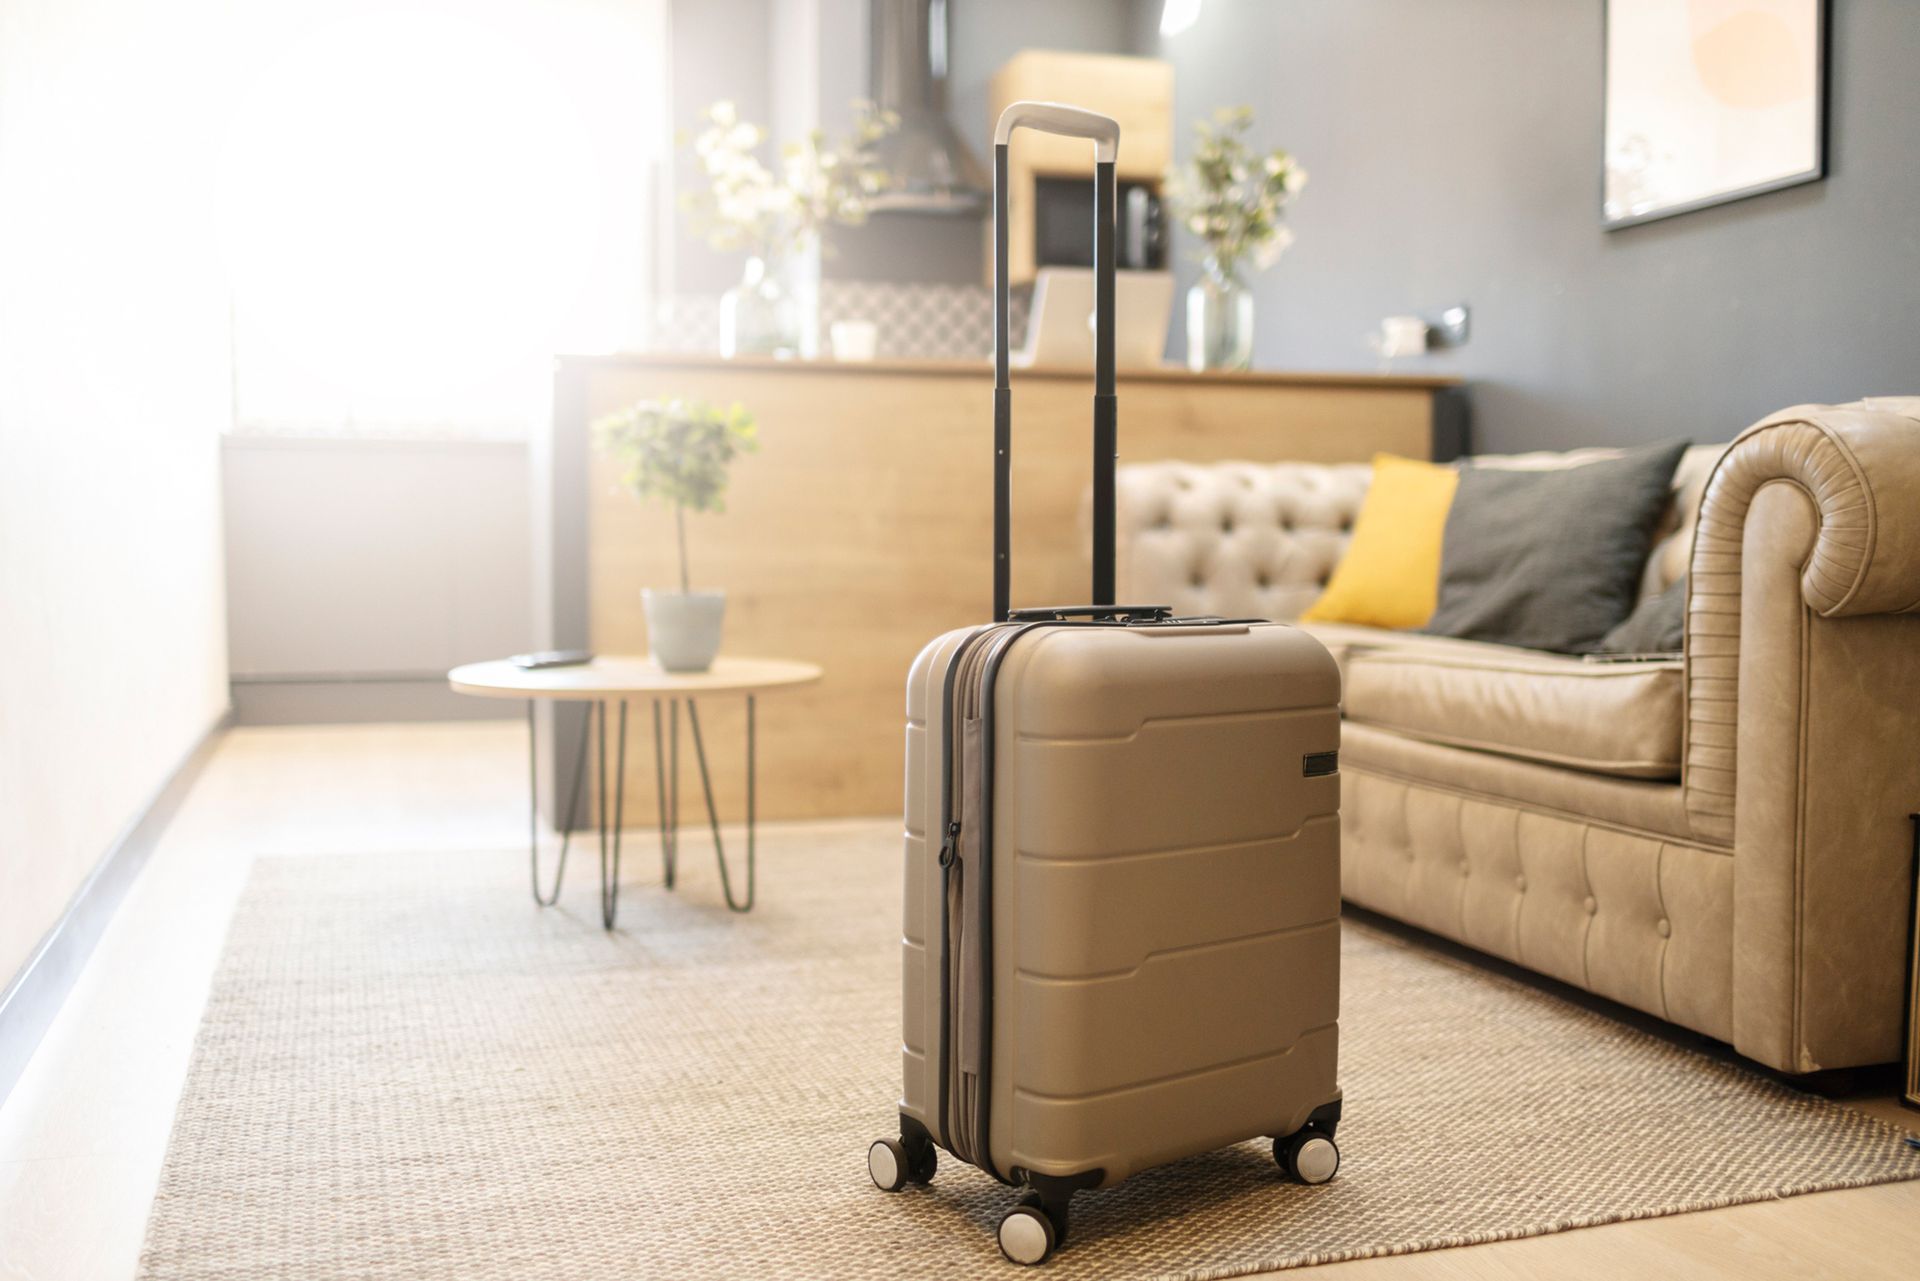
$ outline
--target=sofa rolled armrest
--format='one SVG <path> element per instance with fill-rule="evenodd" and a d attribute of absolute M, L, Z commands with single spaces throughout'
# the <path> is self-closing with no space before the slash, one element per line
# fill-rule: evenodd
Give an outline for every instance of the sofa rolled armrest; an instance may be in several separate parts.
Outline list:
<path fill-rule="evenodd" d="M 1897 1050 L 1904 919 L 1911 900 L 1908 813 L 1920 808 L 1920 663 L 1920 417 L 1920 397 L 1789 408 L 1762 420 L 1734 440 L 1706 485 L 1690 560 L 1686 631 L 1687 705 L 1682 780 L 1689 825 L 1702 842 L 1730 847 L 1733 862 L 1734 1041 L 1743 1054 L 1792 1072 L 1882 1062 Z"/>
<path fill-rule="evenodd" d="M 1803 489 L 1819 517 L 1815 541 L 1800 578 L 1807 607 L 1824 618 L 1920 611 L 1920 397 L 1872 399 L 1840 406 L 1801 405 L 1775 413 L 1744 431 L 1722 455 L 1703 496 L 1691 565 L 1696 583 L 1739 572 L 1742 530 L 1754 496 L 1768 483 L 1785 482 Z"/>
<path fill-rule="evenodd" d="M 1915 612 L 1920 606 L 1920 397 L 1870 399 L 1841 406 L 1801 405 L 1775 413 L 1748 428 L 1726 449 L 1704 489 L 1689 565 L 1686 637 L 1688 709 L 1684 730 L 1683 771 L 1690 820 L 1696 835 L 1724 842 L 1733 841 L 1742 636 L 1743 582 L 1750 575 L 1779 573 L 1779 565 L 1748 566 L 1748 515 L 1767 488 L 1783 484 L 1803 496 L 1813 523 L 1811 545 L 1796 547 L 1799 594 L 1809 612 L 1823 618 Z"/>

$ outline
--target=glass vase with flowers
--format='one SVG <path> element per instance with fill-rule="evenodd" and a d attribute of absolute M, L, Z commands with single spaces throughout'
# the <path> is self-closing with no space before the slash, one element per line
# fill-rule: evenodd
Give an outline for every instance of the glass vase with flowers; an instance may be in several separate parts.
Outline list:
<path fill-rule="evenodd" d="M 689 143 L 708 185 L 683 194 L 681 203 L 697 232 L 716 250 L 746 252 L 742 280 L 721 297 L 720 352 L 726 357 L 749 354 L 784 356 L 803 354 L 810 334 L 817 332 L 816 290 L 800 287 L 793 277 L 796 264 L 813 259 L 813 251 L 830 252 L 821 235 L 830 224 L 855 225 L 865 222 L 872 199 L 889 188 L 891 177 L 876 159 L 875 144 L 899 126 L 898 116 L 866 102 L 854 102 L 852 132 L 835 140 L 817 128 L 781 147 L 771 167 L 759 154 L 768 134 L 763 127 L 741 119 L 733 102 L 719 101 L 706 110 L 703 129 Z"/>
<path fill-rule="evenodd" d="M 1250 107 L 1222 108 L 1196 123 L 1197 146 L 1186 167 L 1168 178 L 1165 192 L 1179 225 L 1201 241 L 1202 277 L 1187 293 L 1188 366 L 1195 371 L 1250 368 L 1252 358 L 1254 301 L 1249 285 L 1250 276 L 1273 265 L 1295 239 L 1283 220 L 1287 208 L 1306 184 L 1307 173 L 1284 148 L 1258 153 L 1245 139 L 1254 122 Z"/>

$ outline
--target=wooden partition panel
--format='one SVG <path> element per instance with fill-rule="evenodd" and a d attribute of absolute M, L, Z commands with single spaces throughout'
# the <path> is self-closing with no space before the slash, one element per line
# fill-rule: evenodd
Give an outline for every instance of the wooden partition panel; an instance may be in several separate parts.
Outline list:
<path fill-rule="evenodd" d="M 759 813 L 766 819 L 883 814 L 898 810 L 902 786 L 905 678 L 919 648 L 942 631 L 984 620 L 991 606 L 991 377 L 985 365 L 881 363 L 863 366 L 610 356 L 562 362 L 555 449 L 588 449 L 586 422 L 637 399 L 678 396 L 746 404 L 759 419 L 761 450 L 736 463 L 725 514 L 687 519 L 694 587 L 727 590 L 726 652 L 817 661 L 827 673 L 819 685 L 766 697 L 760 705 Z M 1439 380 L 1252 375 L 1204 376 L 1157 372 L 1120 378 L 1120 460 L 1364 460 L 1380 449 L 1418 458 L 1431 456 Z M 1078 512 L 1091 469 L 1091 389 L 1086 375 L 1031 370 L 1014 376 L 1014 604 L 1082 603 L 1088 596 L 1089 555 Z M 646 651 L 641 588 L 676 583 L 671 514 L 625 495 L 610 459 L 594 456 L 587 471 L 587 638 L 598 653 Z M 734 699 L 700 708 L 723 819 L 737 820 L 743 803 L 742 716 Z M 650 708 L 631 708 L 627 805 L 630 824 L 655 814 Z M 683 736 L 682 821 L 700 816 L 698 784 Z"/>

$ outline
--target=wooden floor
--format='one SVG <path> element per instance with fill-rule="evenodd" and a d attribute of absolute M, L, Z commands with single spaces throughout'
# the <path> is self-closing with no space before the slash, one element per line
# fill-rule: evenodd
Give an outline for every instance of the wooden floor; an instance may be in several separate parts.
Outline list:
<path fill-rule="evenodd" d="M 209 982 L 246 868 L 257 855 L 511 847 L 525 840 L 525 738 L 518 721 L 437 725 L 246 728 L 229 733 L 123 906 L 51 1032 L 0 1113 L 0 1277 L 45 1281 L 123 1281 L 132 1276 L 177 1097 Z M 1328 1281 L 1406 1281 L 1413 1278 L 1855 1278 L 1920 1276 L 1920 1182 L 1817 1195 L 1473 1247 L 1330 1266 L 1313 1274 Z M 1918 1119 L 1884 1096 L 1850 1102 L 1911 1128 Z"/>

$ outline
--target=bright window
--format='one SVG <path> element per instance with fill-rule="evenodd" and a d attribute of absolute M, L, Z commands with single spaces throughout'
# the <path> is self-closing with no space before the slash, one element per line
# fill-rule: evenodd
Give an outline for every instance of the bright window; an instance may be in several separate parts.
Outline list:
<path fill-rule="evenodd" d="M 236 419 L 242 429 L 392 430 L 519 435 L 542 409 L 555 352 L 606 350 L 637 341 L 649 290 L 649 232 L 666 145 L 663 0 L 436 0 L 371 3 L 344 0 L 291 21 L 260 16 L 248 40 L 255 69 L 234 101 L 222 165 L 223 242 L 233 304 Z"/>

